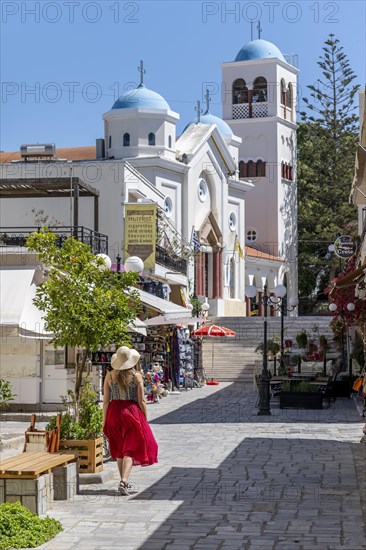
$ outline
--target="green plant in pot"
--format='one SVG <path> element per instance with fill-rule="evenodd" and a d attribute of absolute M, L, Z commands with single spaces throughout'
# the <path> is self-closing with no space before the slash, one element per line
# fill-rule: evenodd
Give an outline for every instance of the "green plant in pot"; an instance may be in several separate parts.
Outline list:
<path fill-rule="evenodd" d="M 329 350 L 329 346 L 328 341 L 325 335 L 320 335 L 319 340 L 319 346 L 320 348 L 324 353 L 328 351 Z"/>
<path fill-rule="evenodd" d="M 296 341 L 299 348 L 304 349 L 305 349 L 308 341 L 308 337 L 306 331 L 300 331 L 296 336 Z"/>
<path fill-rule="evenodd" d="M 60 438 L 63 440 L 82 440 L 95 439 L 102 436 L 102 430 L 103 416 L 102 411 L 97 402 L 97 395 L 87 378 L 80 390 L 80 394 L 78 406 L 78 419 L 76 416 L 76 400 L 75 393 L 69 389 L 67 396 L 62 396 L 62 402 L 66 412 L 61 412 L 61 431 Z M 56 415 L 50 421 L 46 427 L 47 431 L 56 428 Z"/>
<path fill-rule="evenodd" d="M 280 350 L 281 349 L 279 343 L 274 339 L 268 339 L 267 342 L 267 350 L 268 354 L 275 356 Z M 255 352 L 260 353 L 263 355 L 264 349 L 264 342 L 262 342 L 256 347 Z"/>

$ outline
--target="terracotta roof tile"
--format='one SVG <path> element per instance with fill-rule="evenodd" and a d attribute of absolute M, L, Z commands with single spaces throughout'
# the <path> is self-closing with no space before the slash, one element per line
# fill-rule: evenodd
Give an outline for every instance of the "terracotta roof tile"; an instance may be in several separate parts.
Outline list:
<path fill-rule="evenodd" d="M 56 157 L 60 159 L 65 159 L 74 161 L 83 160 L 96 160 L 96 146 L 85 146 L 83 147 L 61 148 L 56 148 Z M 0 164 L 6 164 L 11 163 L 12 160 L 21 160 L 20 150 L 15 152 L 0 152 Z"/>
<path fill-rule="evenodd" d="M 274 260 L 280 262 L 284 262 L 284 260 L 278 257 L 261 251 L 254 248 L 250 246 L 246 246 L 246 255 L 250 257 L 261 259 Z"/>

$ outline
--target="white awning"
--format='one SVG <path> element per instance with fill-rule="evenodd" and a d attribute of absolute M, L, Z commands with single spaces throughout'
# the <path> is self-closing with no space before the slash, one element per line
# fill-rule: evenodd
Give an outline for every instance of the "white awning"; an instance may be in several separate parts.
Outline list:
<path fill-rule="evenodd" d="M 33 303 L 33 299 L 36 294 L 36 286 L 33 281 L 35 273 L 35 269 L 25 268 L 7 268 L 2 266 L 0 273 L 0 326 L 12 329 L 16 329 L 16 333 L 23 337 L 52 339 L 53 334 L 45 332 L 44 323 L 44 313 L 37 309 Z"/>
<path fill-rule="evenodd" d="M 139 333 L 145 336 L 147 335 L 147 327 L 145 323 L 138 318 L 135 319 L 129 323 L 128 328 L 133 331 L 137 333 Z"/>
<path fill-rule="evenodd" d="M 135 289 L 138 293 L 140 297 L 141 302 L 158 312 L 166 316 L 166 318 L 172 317 L 177 318 L 191 317 L 191 312 L 189 309 L 185 308 L 167 300 L 162 299 L 158 297 L 139 289 Z"/>

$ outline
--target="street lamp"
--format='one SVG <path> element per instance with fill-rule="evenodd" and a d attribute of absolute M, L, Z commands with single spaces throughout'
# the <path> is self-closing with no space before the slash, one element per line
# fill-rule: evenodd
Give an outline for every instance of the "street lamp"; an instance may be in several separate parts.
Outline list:
<path fill-rule="evenodd" d="M 131 256 L 125 260 L 124 266 L 124 270 L 127 272 L 141 273 L 143 271 L 144 267 L 144 263 L 142 259 L 136 256 Z"/>
<path fill-rule="evenodd" d="M 283 325 L 283 317 L 285 309 L 282 310 L 286 293 L 286 287 L 283 285 L 277 285 L 275 288 L 275 294 L 276 298 L 268 295 L 267 286 L 265 283 L 262 298 L 262 302 L 264 306 L 264 330 L 263 353 L 263 359 L 262 372 L 258 380 L 258 390 L 259 396 L 258 411 L 257 415 L 271 415 L 270 406 L 270 375 L 268 369 L 268 360 L 267 353 L 268 349 L 267 344 L 267 325 L 268 305 L 272 306 L 277 310 L 281 309 L 281 366 L 283 363 L 283 334 L 284 330 Z M 254 298 L 257 292 L 256 287 L 252 285 L 248 285 L 245 289 L 245 295 L 249 298 Z M 291 308 L 294 309 L 298 303 L 297 298 L 294 297 L 290 299 Z"/>

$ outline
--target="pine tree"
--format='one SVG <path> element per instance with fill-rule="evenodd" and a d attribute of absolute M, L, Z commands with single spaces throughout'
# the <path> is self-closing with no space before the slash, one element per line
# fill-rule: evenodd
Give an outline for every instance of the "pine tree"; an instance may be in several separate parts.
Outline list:
<path fill-rule="evenodd" d="M 310 91 L 310 99 L 302 98 L 309 111 L 300 113 L 303 121 L 299 126 L 298 137 L 298 152 L 299 250 L 299 292 L 301 297 L 311 298 L 313 302 L 320 296 L 339 265 L 339 259 L 329 254 L 328 245 L 334 242 L 339 234 L 356 234 L 356 208 L 348 203 L 354 169 L 354 162 L 357 139 L 357 119 L 354 103 L 358 87 L 354 82 L 356 77 L 338 39 L 331 33 L 323 46 L 323 52 L 317 63 L 322 73 L 322 78 L 317 79 L 316 84 L 307 86 Z"/>

